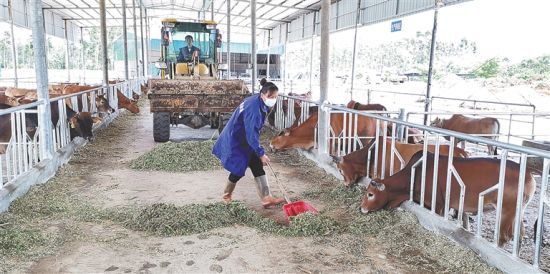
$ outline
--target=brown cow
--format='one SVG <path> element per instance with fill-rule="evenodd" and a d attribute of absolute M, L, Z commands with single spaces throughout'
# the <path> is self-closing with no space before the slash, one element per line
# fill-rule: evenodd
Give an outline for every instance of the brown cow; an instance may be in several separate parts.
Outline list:
<path fill-rule="evenodd" d="M 139 107 L 137 106 L 137 102 L 131 100 L 124 95 L 119 91 L 117 91 L 118 104 L 118 108 L 124 108 L 135 114 L 139 113 Z"/>
<path fill-rule="evenodd" d="M 101 121 L 98 117 L 91 117 L 91 113 L 87 112 L 83 112 L 77 113 L 67 106 L 65 105 L 67 117 L 67 121 L 70 126 L 70 136 L 71 140 L 78 136 L 90 140 L 93 138 L 92 128 L 94 123 Z M 11 138 L 11 115 L 1 115 L 0 118 L 0 154 L 5 153 L 6 146 L 1 143 L 7 143 Z M 32 139 L 36 132 L 38 125 L 38 117 L 37 113 L 27 113 L 25 116 L 26 131 Z M 50 102 L 51 112 L 51 118 L 52 126 L 55 126 L 59 120 L 59 110 L 57 102 Z M 10 105 L 0 104 L 0 109 L 7 109 L 11 107 Z M 36 107 L 31 109 L 36 109 Z"/>
<path fill-rule="evenodd" d="M 386 107 L 380 104 L 362 104 L 353 100 L 351 100 L 347 105 L 346 107 L 352 109 L 357 110 L 361 110 L 380 111 L 387 111 Z"/>
<path fill-rule="evenodd" d="M 495 118 L 490 117 L 477 119 L 464 116 L 460 114 L 455 114 L 449 119 L 444 119 L 436 118 L 433 122 L 432 120 L 431 126 L 455 131 L 470 134 L 498 135 L 500 130 L 500 126 L 499 121 Z M 489 155 L 496 155 L 496 148 L 491 145 L 487 145 Z M 498 136 L 482 136 L 485 138 L 496 140 L 498 139 Z M 449 140 L 449 136 L 445 136 L 446 139 Z M 460 142 L 462 140 L 457 140 L 456 143 Z"/>
<path fill-rule="evenodd" d="M 95 99 L 96 101 L 96 106 L 99 114 L 108 114 L 114 112 L 114 109 L 110 105 L 107 99 L 102 95 L 97 95 Z M 100 86 L 78 85 L 68 85 L 63 88 L 62 93 L 63 95 L 79 93 L 85 91 L 97 88 Z M 77 99 L 78 103 L 78 108 L 73 107 L 71 99 L 66 99 L 66 104 L 73 109 L 78 110 L 83 110 L 83 104 L 80 95 Z M 91 97 L 88 95 L 88 99 Z"/>
<path fill-rule="evenodd" d="M 367 176 L 367 167 L 369 151 L 369 147 L 374 144 L 374 139 L 363 148 L 342 157 L 333 157 L 341 174 L 344 178 L 344 184 L 347 186 L 356 183 L 362 178 Z M 379 139 L 378 164 L 376 170 L 376 177 L 374 174 L 374 166 L 375 152 L 376 148 L 373 148 L 370 153 L 370 173 L 368 174 L 371 179 L 379 178 L 382 173 L 382 155 L 385 154 L 385 160 L 384 177 L 390 177 L 391 151 L 391 139 L 386 139 L 386 150 L 383 154 L 383 137 L 381 136 Z M 404 161 L 404 166 L 408 163 L 413 155 L 417 152 L 423 150 L 423 144 L 404 144 L 395 140 L 395 148 Z M 404 167 L 398 157 L 394 154 L 394 173 L 400 170 Z M 467 152 L 455 146 L 454 153 L 455 157 L 459 157 L 468 158 Z M 440 145 L 440 155 L 449 155 L 449 145 Z M 428 152 L 435 152 L 435 145 L 428 145 Z"/>
<path fill-rule="evenodd" d="M 317 112 L 310 115 L 310 117 L 300 125 L 294 128 L 288 129 L 288 130 L 273 138 L 270 143 L 270 148 L 274 150 L 281 150 L 293 148 L 311 149 L 314 145 L 314 133 L 318 120 L 318 112 Z M 363 137 L 374 136 L 376 133 L 376 122 L 374 118 L 359 115 L 357 122 L 352 121 L 352 124 L 358 124 L 357 135 Z M 334 133 L 338 136 L 343 132 L 343 113 L 332 113 L 330 119 L 330 125 Z"/>
<path fill-rule="evenodd" d="M 497 184 L 499 180 L 500 159 L 484 158 L 453 158 L 453 164 L 465 185 L 464 208 L 465 213 L 477 214 L 479 193 Z M 383 208 L 395 208 L 410 198 L 411 169 L 413 164 L 422 157 L 422 152 L 418 152 L 412 157 L 410 162 L 404 169 L 392 176 L 383 180 L 375 180 L 368 186 L 367 191 L 362 200 L 361 211 L 365 213 L 379 210 Z M 506 166 L 500 229 L 499 246 L 503 245 L 513 237 L 520 170 L 520 165 L 512 161 L 507 161 Z M 436 212 L 441 215 L 444 213 L 448 156 L 439 156 L 436 203 Z M 435 155 L 428 153 L 427 159 L 425 189 L 425 206 L 431 209 L 432 202 L 431 198 L 433 182 L 434 162 Z M 529 169 L 526 175 L 524 193 L 522 199 L 521 215 L 523 215 L 525 209 L 535 193 L 536 183 Z M 458 209 L 460 200 L 460 188 L 453 175 L 451 184 L 450 197 L 450 208 Z M 422 164 L 417 167 L 414 180 L 414 191 L 413 200 L 419 203 L 421 188 Z M 493 192 L 485 196 L 484 203 L 484 211 L 497 207 L 497 192 Z M 523 232 L 523 222 L 521 222 L 521 232 Z"/>

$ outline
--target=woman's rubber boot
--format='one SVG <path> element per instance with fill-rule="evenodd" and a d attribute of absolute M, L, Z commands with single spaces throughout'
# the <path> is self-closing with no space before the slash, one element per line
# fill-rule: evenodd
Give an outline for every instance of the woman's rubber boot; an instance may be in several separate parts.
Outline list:
<path fill-rule="evenodd" d="M 276 198 L 271 195 L 269 188 L 269 186 L 266 174 L 255 178 L 258 196 L 260 197 L 262 204 L 264 208 L 268 208 L 270 207 L 281 203 L 285 200 L 281 198 Z"/>
<path fill-rule="evenodd" d="M 224 194 L 223 194 L 222 198 L 224 202 L 224 203 L 228 204 L 231 203 L 232 199 L 232 194 L 236 186 L 236 183 L 230 182 L 232 181 L 227 180 L 225 186 Z"/>

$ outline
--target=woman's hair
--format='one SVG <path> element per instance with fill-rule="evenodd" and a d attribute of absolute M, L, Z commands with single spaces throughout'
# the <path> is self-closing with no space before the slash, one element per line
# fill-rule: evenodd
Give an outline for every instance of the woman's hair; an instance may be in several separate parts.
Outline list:
<path fill-rule="evenodd" d="M 260 81 L 260 85 L 263 86 L 266 82 L 267 84 L 267 82 L 266 78 L 262 78 Z"/>
<path fill-rule="evenodd" d="M 262 89 L 261 87 L 260 93 L 264 94 L 268 93 L 270 95 L 276 92 L 278 92 L 278 88 L 274 83 L 265 81 L 267 82 L 262 84 Z"/>

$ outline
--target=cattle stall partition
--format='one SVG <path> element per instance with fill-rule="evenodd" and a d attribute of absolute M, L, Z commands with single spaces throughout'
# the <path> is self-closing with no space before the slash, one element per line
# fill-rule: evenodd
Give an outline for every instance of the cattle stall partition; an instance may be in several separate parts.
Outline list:
<path fill-rule="evenodd" d="M 409 188 L 409 200 L 425 210 L 426 214 L 434 214 L 446 222 L 453 222 L 488 246 L 494 247 L 515 259 L 521 259 L 538 269 L 542 260 L 546 271 L 550 270 L 550 249 L 546 244 L 543 253 L 543 235 L 544 219 L 550 217 L 547 208 L 550 204 L 548 196 L 548 178 L 550 155 L 547 151 L 529 148 L 462 133 L 408 122 L 385 116 L 353 110 L 340 106 L 327 104 L 320 109 L 324 111 L 339 113 L 346 112 L 352 114 L 370 117 L 376 120 L 376 129 L 375 140 L 369 148 L 374 150 L 374 161 L 368 160 L 367 170 L 371 170 L 369 164 L 373 162 L 373 171 L 368 173 L 372 178 L 384 183 L 386 169 L 390 168 L 388 180 L 400 170 L 392 166 L 386 166 L 386 157 L 393 157 L 389 162 L 393 165 L 394 157 L 403 158 L 395 148 L 397 142 L 406 141 L 398 135 L 410 127 L 422 132 L 423 140 L 420 159 L 403 166 L 410 169 Z M 455 149 L 449 149 L 447 156 L 440 155 L 441 146 L 446 145 L 450 148 L 455 148 L 458 140 L 464 140 L 468 142 L 497 147 L 499 154 L 495 157 L 477 157 L 465 160 L 454 155 Z M 481 174 L 477 174 L 476 183 L 482 182 L 485 188 L 474 195 L 472 180 L 467 165 L 461 164 L 470 161 L 499 161 L 498 169 L 486 170 Z M 540 176 L 539 185 L 531 196 L 526 193 L 526 184 L 531 176 Z M 485 213 L 484 208 L 493 206 L 484 203 L 489 195 L 496 196 L 495 213 Z M 504 229 L 501 224 L 510 224 L 513 232 L 510 242 L 500 239 L 507 233 L 501 233 Z M 542 158 L 543 164 L 539 169 L 527 166 L 527 158 Z M 517 184 L 515 201 L 503 199 L 511 195 L 505 192 L 505 185 L 508 192 L 513 184 Z M 473 232 L 469 222 L 469 215 L 477 215 Z M 457 206 L 451 206 L 451 195 L 458 197 Z M 522 228 L 524 221 L 528 224 L 525 228 L 527 237 L 522 237 Z M 430 157 L 428 147 L 436 147 Z M 451 209 L 457 212 L 455 220 L 451 215 Z M 484 178 L 495 178 L 495 181 L 484 182 Z M 534 226 L 538 232 L 526 232 Z M 511 176 L 517 176 L 515 183 L 510 181 Z M 445 202 L 437 201 L 442 194 Z M 533 185 L 528 185 L 529 191 L 533 191 Z M 466 209 L 475 206 L 476 211 Z M 438 208 L 438 204 L 443 204 L 443 209 Z M 420 180 L 416 179 L 416 174 L 420 174 Z M 430 166 L 433 173 L 427 173 Z M 514 212 L 512 220 L 509 212 Z M 473 204 L 472 199 L 478 202 Z M 443 214 L 436 213 L 442 210 Z M 357 136 L 366 138 L 370 136 Z M 531 217 L 528 221 L 526 215 Z M 508 222 L 502 220 L 506 217 Z M 498 245 L 504 241 L 503 246 Z M 429 194 L 428 189 L 433 190 Z"/>
<path fill-rule="evenodd" d="M 0 109 L 0 125 L 2 133 L 0 137 L 0 190 L 40 163 L 45 158 L 40 154 L 39 127 L 37 116 L 37 107 L 47 102 L 37 101 L 31 103 L 4 109 Z M 93 130 L 97 129 L 103 121 L 110 119 L 119 112 L 118 105 L 117 92 L 119 91 L 132 100 L 132 93 L 141 94 L 141 84 L 146 83 L 147 78 L 139 78 L 110 85 L 99 87 L 76 93 L 52 97 L 49 101 L 53 113 L 57 115 L 56 123 L 52 125 L 54 149 L 58 151 L 68 145 L 71 141 L 71 126 L 66 111 L 73 111 L 77 113 L 89 112 L 94 121 Z M 96 104 L 99 95 L 107 99 L 109 106 L 113 109 L 113 113 L 99 112 Z"/>
<path fill-rule="evenodd" d="M 547 151 L 525 147 L 505 142 L 404 121 L 404 114 L 397 120 L 395 111 L 382 114 L 353 110 L 339 105 L 323 104 L 295 97 L 280 95 L 276 109 L 275 129 L 288 131 L 290 127 L 296 127 L 305 121 L 304 112 L 297 114 L 291 106 L 305 106 L 316 105 L 320 111 L 326 111 L 330 118 L 328 128 L 332 126 L 333 114 L 340 114 L 341 126 L 339 135 L 333 128 L 325 133 L 328 141 L 327 151 L 319 151 L 319 132 L 315 131 L 313 155 L 328 155 L 341 159 L 352 153 L 365 151 L 367 176 L 360 183 L 383 182 L 408 169 L 410 173 L 406 180 L 408 199 L 421 214 L 438 219 L 438 223 L 450 225 L 463 233 L 447 233 L 448 237 L 471 237 L 459 242 L 469 246 L 497 267 L 512 263 L 520 265 L 530 271 L 550 271 L 550 245 L 543 236 L 550 227 L 546 221 L 550 216 L 550 196 L 548 186 L 550 155 Z M 460 141 L 498 148 L 498 155 L 479 154 L 475 157 L 457 147 Z M 359 116 L 368 117 L 376 129 L 372 135 L 358 135 L 356 122 Z M 423 139 L 421 144 L 414 144 L 415 158 L 404 155 L 401 147 L 411 146 L 409 130 L 413 130 Z M 479 174 L 472 173 L 470 162 L 475 163 L 489 161 L 492 167 Z M 538 166 L 528 165 L 528 159 L 539 159 L 542 164 Z M 514 185 L 512 199 L 509 187 Z M 449 150 L 443 154 L 444 146 Z M 282 108 L 285 101 L 288 107 Z M 481 188 L 472 185 L 480 184 Z M 473 182 L 472 174 L 476 175 Z"/>
<path fill-rule="evenodd" d="M 417 122 L 426 114 L 430 117 L 429 121 L 433 121 L 436 118 L 448 118 L 455 114 L 460 114 L 475 118 L 497 118 L 500 124 L 500 132 L 497 134 L 478 134 L 474 136 L 489 137 L 496 137 L 500 141 L 508 143 L 521 144 L 521 141 L 526 140 L 532 140 L 544 138 L 548 138 L 550 136 L 550 132 L 536 132 L 535 123 L 536 120 L 542 121 L 550 119 L 550 112 L 529 112 L 509 111 L 505 112 L 501 111 L 434 111 L 428 112 L 418 111 L 413 111 L 406 114 L 406 121 Z M 540 130 L 544 130 L 542 126 Z"/>

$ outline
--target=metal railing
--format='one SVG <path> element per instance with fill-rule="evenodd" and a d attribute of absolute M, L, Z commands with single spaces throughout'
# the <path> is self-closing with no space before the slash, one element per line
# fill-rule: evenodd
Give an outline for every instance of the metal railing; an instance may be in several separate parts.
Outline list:
<path fill-rule="evenodd" d="M 404 127 L 415 128 L 423 132 L 425 140 L 422 157 L 419 162 L 413 165 L 410 190 L 414 191 L 415 178 L 414 173 L 417 166 L 422 164 L 420 188 L 420 200 L 415 202 L 422 207 L 426 206 L 425 202 L 427 178 L 426 169 L 427 163 L 427 147 L 431 136 L 435 137 L 435 154 L 433 163 L 434 171 L 432 178 L 431 195 L 434 199 L 428 206 L 432 213 L 435 213 L 437 203 L 433 201 L 438 194 L 437 182 L 443 180 L 437 180 L 436 171 L 441 169 L 446 170 L 445 189 L 444 220 L 450 221 L 450 207 L 451 183 L 456 184 L 460 188 L 458 214 L 458 223 L 462 222 L 462 216 L 465 209 L 465 198 L 468 182 L 463 181 L 461 171 L 453 163 L 454 157 L 452 148 L 447 157 L 447 166 L 439 166 L 439 137 L 448 136 L 450 140 L 450 148 L 455 147 L 455 140 L 459 139 L 471 142 L 494 146 L 500 148 L 500 169 L 498 175 L 498 182 L 490 182 L 488 188 L 478 194 L 478 206 L 482 209 L 484 198 L 492 192 L 497 192 L 497 202 L 495 220 L 494 234 L 490 237 L 480 232 L 488 229 L 486 225 L 482 222 L 484 214 L 481 210 L 477 218 L 477 229 L 476 236 L 489 242 L 492 237 L 493 245 L 497 245 L 499 241 L 503 211 L 503 200 L 506 177 L 507 172 L 510 168 L 511 156 L 508 155 L 513 152 L 519 155 L 519 167 L 517 197 L 515 204 L 515 211 L 512 246 L 503 248 L 514 257 L 518 257 L 522 240 L 520 236 L 523 220 L 525 181 L 527 174 L 527 157 L 539 157 L 543 159 L 544 165 L 542 172 L 542 188 L 537 197 L 540 201 L 538 209 L 530 214 L 538 217 L 537 230 L 542 230 L 545 206 L 550 205 L 546 194 L 548 182 L 548 164 L 550 160 L 550 152 L 520 146 L 447 130 L 420 125 L 402 121 L 395 119 L 348 109 L 344 107 L 330 105 L 326 105 L 320 109 L 330 112 L 336 111 L 362 115 L 376 119 L 378 124 L 382 123 L 383 133 L 377 132 L 375 138 L 386 137 L 386 130 L 390 124 L 393 127 Z M 533 265 L 538 268 L 541 257 L 541 246 L 542 236 L 540 232 L 535 238 L 536 242 L 535 246 L 530 246 L 528 241 L 523 240 L 523 248 L 533 253 Z M 377 153 L 386 154 L 387 150 L 385 143 L 381 146 L 375 143 Z M 395 129 L 388 136 L 393 142 L 399 138 Z M 381 160 L 383 175 L 385 159 Z M 548 258 L 550 254 L 544 254 L 543 257 Z M 480 174 L 480 176 L 487 176 L 487 174 Z M 375 153 L 375 159 L 379 159 Z M 413 196 L 409 199 L 413 202 Z"/>
<path fill-rule="evenodd" d="M 16 179 L 45 158 L 40 154 L 39 132 L 38 127 L 40 127 L 36 120 L 30 119 L 30 115 L 37 115 L 36 108 L 40 105 L 44 105 L 46 102 L 37 101 L 32 103 L 6 109 L 0 110 L 0 117 L 5 117 L 9 115 L 11 136 L 4 142 L 0 140 L 0 188 Z M 71 142 L 70 127 L 67 116 L 66 108 L 70 105 L 70 108 L 76 112 L 90 112 L 92 116 L 99 116 L 96 101 L 97 96 L 104 95 L 109 101 L 109 105 L 117 112 L 118 106 L 117 89 L 128 98 L 132 99 L 132 93 L 141 94 L 140 85 L 146 81 L 146 78 L 140 78 L 111 85 L 107 87 L 100 87 L 76 93 L 50 98 L 51 107 L 55 107 L 59 117 L 56 124 L 51 126 L 54 138 L 54 146 L 55 150 L 59 150 Z M 31 122 L 37 124 L 29 124 Z"/>
<path fill-rule="evenodd" d="M 550 136 L 550 132 L 547 134 L 536 134 L 535 127 L 535 122 L 537 118 L 550 119 L 550 112 L 508 112 L 472 111 L 458 112 L 445 111 L 435 112 L 433 111 L 429 112 L 417 111 L 415 112 L 408 112 L 406 115 L 406 121 L 421 123 L 424 115 L 428 115 L 430 121 L 432 121 L 435 116 L 442 118 L 442 116 L 451 116 L 454 114 L 458 114 L 467 115 L 475 117 L 485 118 L 489 117 L 499 119 L 501 133 L 490 135 L 476 135 L 479 136 L 485 136 L 504 137 L 507 139 L 500 138 L 499 140 L 508 142 L 509 143 L 513 141 L 512 139 L 518 140 L 535 139 L 535 137 L 546 137 Z"/>
<path fill-rule="evenodd" d="M 393 160 L 398 159 L 403 167 L 405 162 L 395 147 L 400 140 L 404 140 L 405 129 L 413 128 L 421 132 L 425 141 L 422 147 L 422 155 L 418 161 L 407 166 L 411 168 L 410 193 L 410 200 L 426 210 L 426 214 L 433 214 L 443 222 L 452 222 L 458 227 L 462 225 L 464 214 L 477 214 L 474 224 L 474 232 L 470 232 L 470 226 L 465 227 L 466 232 L 476 237 L 485 245 L 500 249 L 514 259 L 520 259 L 536 268 L 540 267 L 542 259 L 547 265 L 550 260 L 550 248 L 543 249 L 542 238 L 545 217 L 550 217 L 550 213 L 546 208 L 550 206 L 550 200 L 548 196 L 548 178 L 550 162 L 550 152 L 521 146 L 448 130 L 413 123 L 378 114 L 352 110 L 342 106 L 324 104 L 319 107 L 319 111 L 325 111 L 328 118 L 333 113 L 344 113 L 342 124 L 349 127 L 342 131 L 350 133 L 343 138 L 343 134 L 336 137 L 334 132 L 315 132 L 314 136 L 315 148 L 326 149 L 319 154 L 343 155 L 362 148 L 360 138 L 375 138 L 371 146 L 366 148 L 374 154 L 373 167 L 370 166 L 372 153 L 368 153 L 367 170 L 374 168 L 373 172 L 367 172 L 374 178 L 384 178 L 388 168 L 390 177 L 398 171 Z M 465 160 L 457 160 L 454 150 L 450 149 L 447 156 L 439 156 L 443 137 L 449 138 L 449 148 L 454 148 L 457 140 L 464 140 L 468 142 L 489 145 L 499 148 L 500 155 L 492 160 L 499 168 L 484 171 L 473 183 L 471 177 L 465 176 L 467 171 L 461 163 Z M 532 184 L 526 190 L 526 178 L 531 178 L 532 168 L 527 166 L 527 158 L 541 158 L 544 166 L 537 172 L 542 178 L 542 182 L 531 198 Z M 357 136 L 357 127 L 354 123 L 360 115 L 376 120 L 376 133 L 372 136 Z M 279 106 L 276 127 L 282 129 L 292 124 L 286 117 L 293 115 L 293 111 L 288 107 L 285 113 Z M 527 228 L 537 219 L 536 234 L 529 234 L 527 239 L 522 239 L 521 232 L 524 219 L 528 222 Z M 288 100 L 288 105 L 316 104 L 316 102 L 285 96 L 279 96 L 278 103 Z M 484 202 L 495 203 L 496 213 L 484 213 Z M 501 240 L 501 229 L 504 236 L 509 236 L 507 231 L 512 232 L 511 242 L 499 247 Z M 516 195 L 511 201 L 509 193 L 505 194 L 505 185 L 507 190 L 510 185 L 515 186 Z M 505 225 L 513 224 L 510 230 L 506 227 L 501 227 L 505 214 L 513 214 L 513 221 L 507 217 Z M 432 159 L 428 162 L 428 146 L 436 147 Z M 481 191 L 475 192 L 471 184 L 480 184 L 487 185 Z M 459 212 L 456 221 L 450 216 L 451 208 Z M 538 204 L 526 204 L 527 197 L 538 200 Z M 487 177 L 499 178 L 493 182 L 482 181 Z M 319 140 L 326 140 L 329 145 L 319 146 Z M 433 167 L 433 174 L 428 175 L 428 166 Z M 390 167 L 386 165 L 386 158 L 390 156 Z M 379 142 L 380 138 L 392 143 Z M 327 121 L 327 129 L 331 127 L 331 122 Z M 421 180 L 414 180 L 419 173 Z M 458 206 L 451 205 L 452 199 Z M 472 212 L 472 206 L 478 210 Z M 440 159 L 447 163 L 441 164 Z M 473 199 L 478 204 L 472 204 Z M 442 209 L 437 207 L 442 204 Z"/>

